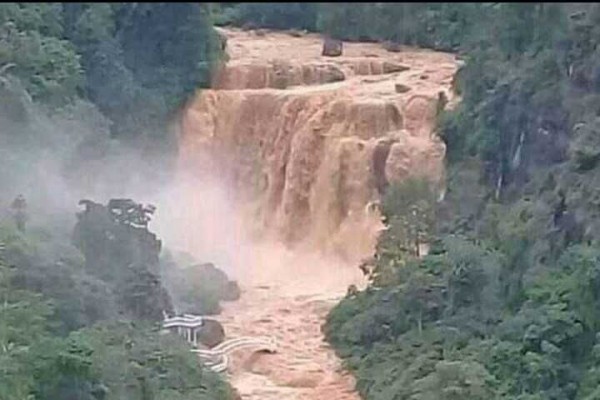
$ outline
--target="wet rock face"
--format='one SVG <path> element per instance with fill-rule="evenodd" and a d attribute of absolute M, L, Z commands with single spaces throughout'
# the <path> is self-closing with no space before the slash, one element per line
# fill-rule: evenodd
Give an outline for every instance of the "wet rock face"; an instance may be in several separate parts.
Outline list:
<path fill-rule="evenodd" d="M 372 251 L 381 223 L 376 214 L 367 210 L 367 205 L 379 200 L 387 185 L 413 175 L 423 175 L 442 186 L 445 146 L 433 134 L 440 90 L 446 92 L 451 101 L 450 83 L 457 67 L 454 57 L 448 54 L 419 50 L 392 54 L 377 44 L 345 43 L 343 55 L 332 58 L 321 56 L 322 37 L 307 34 L 301 38 L 270 32 L 263 39 L 240 31 L 228 30 L 230 60 L 219 73 L 212 90 L 203 90 L 183 115 L 180 148 L 180 169 L 199 175 L 216 176 L 231 187 L 241 203 L 253 205 L 252 214 L 242 218 L 257 236 L 272 234 L 292 245 L 308 245 L 339 254 L 351 260 L 360 259 Z M 419 78 L 426 72 L 430 78 L 426 82 Z"/>

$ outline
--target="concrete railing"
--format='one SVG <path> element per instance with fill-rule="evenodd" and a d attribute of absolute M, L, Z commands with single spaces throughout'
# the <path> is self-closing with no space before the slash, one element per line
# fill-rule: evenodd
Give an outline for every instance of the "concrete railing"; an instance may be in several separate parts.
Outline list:
<path fill-rule="evenodd" d="M 194 349 L 190 351 L 195 353 L 201 358 L 205 360 L 205 364 L 215 372 L 222 372 L 226 370 L 228 365 L 228 355 L 237 350 L 244 348 L 256 347 L 256 351 L 267 351 L 273 354 L 276 350 L 276 342 L 271 338 L 249 337 L 241 337 L 225 341 L 212 349 Z"/>
<path fill-rule="evenodd" d="M 229 360 L 228 356 L 226 355 L 221 355 L 218 360 L 206 360 L 205 359 L 204 364 L 213 371 L 219 373 L 226 371 L 228 366 Z"/>
<path fill-rule="evenodd" d="M 203 360 L 205 365 L 216 372 L 221 372 L 226 371 L 229 361 L 228 354 L 240 349 L 254 347 L 258 351 L 267 351 L 273 354 L 276 350 L 276 344 L 274 339 L 263 337 L 240 337 L 227 340 L 211 349 L 193 349 L 191 351 L 197 354 Z M 169 318 L 165 316 L 163 324 L 163 328 L 167 329 L 174 328 L 194 329 L 202 326 L 205 321 L 216 320 L 202 316 L 186 314 Z M 188 335 L 188 342 L 190 340 Z"/>

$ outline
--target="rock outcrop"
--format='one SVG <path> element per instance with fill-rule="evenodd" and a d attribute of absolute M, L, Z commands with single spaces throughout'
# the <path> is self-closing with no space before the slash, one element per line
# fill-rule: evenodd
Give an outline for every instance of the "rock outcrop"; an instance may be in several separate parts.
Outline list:
<path fill-rule="evenodd" d="M 173 296 L 173 302 L 177 313 L 204 315 L 211 315 L 218 314 L 221 310 L 221 302 L 235 301 L 240 298 L 241 291 L 237 281 L 230 280 L 226 273 L 211 263 L 197 264 L 184 267 L 178 265 L 172 261 L 164 261 L 162 267 L 161 274 L 170 292 Z"/>
<path fill-rule="evenodd" d="M 457 66 L 453 56 L 432 51 L 406 50 L 395 55 L 375 44 L 346 43 L 343 55 L 333 59 L 321 56 L 321 38 L 316 35 L 293 37 L 287 34 L 271 32 L 261 39 L 239 30 L 226 30 L 230 60 L 216 76 L 213 89 L 201 91 L 183 115 L 180 148 L 182 170 L 215 176 L 232 188 L 245 214 L 246 226 L 262 238 L 272 235 L 290 245 L 305 245 L 336 253 L 352 260 L 371 254 L 381 224 L 378 215 L 367 205 L 379 201 L 387 185 L 413 175 L 421 175 L 443 187 L 444 144 L 434 134 L 438 95 L 443 90 L 451 100 L 450 84 Z M 419 78 L 425 73 L 430 77 L 426 81 Z M 398 86 L 411 89 L 397 91 Z"/>
<path fill-rule="evenodd" d="M 189 267 L 193 269 L 193 276 L 189 276 L 195 280 L 208 282 L 206 286 L 214 291 L 219 300 L 228 301 L 234 301 L 239 299 L 240 295 L 240 290 L 237 282 L 230 280 L 226 273 L 216 267 L 211 263 L 205 263 Z"/>
<path fill-rule="evenodd" d="M 215 320 L 208 319 L 203 322 L 203 326 L 199 329 L 198 334 L 198 339 L 201 344 L 209 348 L 214 347 L 223 342 L 225 338 L 225 332 L 223 327 L 221 323 Z"/>
<path fill-rule="evenodd" d="M 323 44 L 322 55 L 329 57 L 337 57 L 342 55 L 343 51 L 343 43 L 342 41 L 330 38 L 325 38 Z"/>

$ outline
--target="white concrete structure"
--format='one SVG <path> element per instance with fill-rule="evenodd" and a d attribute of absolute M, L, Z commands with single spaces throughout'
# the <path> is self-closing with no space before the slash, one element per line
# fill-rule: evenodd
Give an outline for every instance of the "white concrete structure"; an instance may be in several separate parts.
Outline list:
<path fill-rule="evenodd" d="M 254 351 L 266 351 L 270 353 L 276 352 L 276 344 L 275 340 L 271 338 L 253 337 L 238 337 L 240 338 L 228 339 L 212 349 L 208 350 L 195 349 L 191 351 L 195 353 L 201 358 L 204 359 L 207 366 L 216 372 L 221 372 L 226 371 L 228 364 L 228 355 L 243 348 L 254 348 Z"/>
<path fill-rule="evenodd" d="M 226 371 L 229 359 L 228 354 L 240 349 L 253 347 L 257 351 L 267 351 L 273 354 L 276 350 L 276 343 L 272 338 L 250 337 L 242 337 L 230 339 L 225 341 L 211 349 L 198 349 L 198 330 L 202 328 L 204 322 L 210 318 L 187 314 L 170 318 L 166 317 L 163 323 L 163 328 L 171 332 L 176 333 L 183 337 L 196 348 L 191 350 L 198 355 L 209 368 L 216 372 L 222 372 Z"/>
<path fill-rule="evenodd" d="M 165 319 L 163 323 L 163 328 L 184 337 L 187 341 L 195 347 L 198 345 L 198 330 L 204 325 L 204 317 L 187 314 L 182 315 L 184 316 L 177 316 Z"/>

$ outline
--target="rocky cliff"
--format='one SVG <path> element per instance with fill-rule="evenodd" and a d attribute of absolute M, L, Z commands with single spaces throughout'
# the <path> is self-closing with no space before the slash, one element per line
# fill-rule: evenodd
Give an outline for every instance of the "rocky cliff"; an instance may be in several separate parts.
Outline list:
<path fill-rule="evenodd" d="M 306 246 L 338 254 L 352 261 L 371 254 L 381 224 L 376 208 L 368 205 L 377 202 L 388 184 L 414 174 L 427 177 L 442 187 L 445 146 L 434 134 L 435 118 L 443 96 L 453 102 L 450 86 L 458 65 L 453 55 L 409 48 L 397 53 L 388 52 L 378 44 L 344 43 L 344 54 L 338 57 L 321 57 L 322 39 L 316 35 L 293 36 L 279 32 L 255 33 L 229 29 L 222 32 L 228 37 L 228 61 L 214 78 L 213 89 L 201 91 L 183 113 L 180 146 L 180 169 L 185 172 L 217 179 L 232 192 L 244 229 L 258 239 L 275 238 L 291 246 Z"/>

